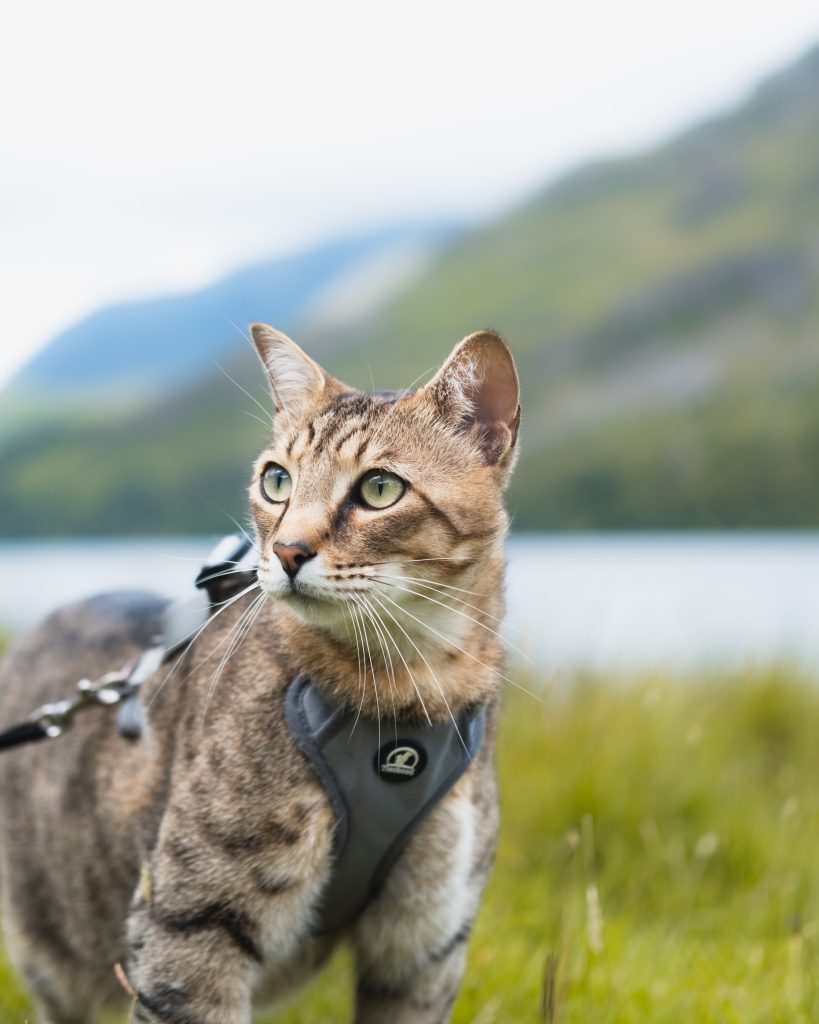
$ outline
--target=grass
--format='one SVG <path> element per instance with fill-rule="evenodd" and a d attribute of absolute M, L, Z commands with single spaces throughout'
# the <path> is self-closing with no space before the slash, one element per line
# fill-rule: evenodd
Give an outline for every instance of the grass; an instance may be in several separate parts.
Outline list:
<path fill-rule="evenodd" d="M 623 680 L 584 679 L 545 691 L 545 707 L 516 692 L 507 701 L 499 748 L 503 819 L 496 866 L 470 947 L 468 967 L 454 1016 L 458 1024 L 553 1021 L 567 1024 L 696 1021 L 700 1024 L 808 1023 L 819 1016 L 819 687 L 793 671 L 777 667 L 683 681 L 657 677 Z M 343 953 L 315 983 L 264 1022 L 328 1024 L 349 1018 L 352 970 Z M 0 970 L 0 1019 L 11 1024 L 27 1021 L 24 998 L 10 972 Z"/>

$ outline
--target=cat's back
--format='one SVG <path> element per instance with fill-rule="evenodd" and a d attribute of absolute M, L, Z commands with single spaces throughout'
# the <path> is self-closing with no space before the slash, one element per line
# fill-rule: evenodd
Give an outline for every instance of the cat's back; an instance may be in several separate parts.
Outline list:
<path fill-rule="evenodd" d="M 56 609 L 27 634 L 15 643 L 0 665 L 0 729 L 29 714 L 40 705 L 70 696 L 81 678 L 94 679 L 121 666 L 130 658 L 153 643 L 161 627 L 161 614 L 168 601 L 147 591 L 128 590 L 101 594 Z"/>
<path fill-rule="evenodd" d="M 116 727 L 116 708 L 93 707 L 79 715 L 60 739 L 30 743 L 0 752 L 0 873 L 5 901 L 5 926 L 11 935 L 25 933 L 30 939 L 19 947 L 25 951 L 33 940 L 42 949 L 55 948 L 62 958 L 101 959 L 120 942 L 121 924 L 138 870 L 133 824 L 138 818 L 127 807 L 142 800 L 150 785 L 149 764 L 142 766 L 138 745 L 121 738 Z M 0 731 L 28 718 L 39 706 L 71 696 L 82 678 L 94 679 L 119 668 L 154 641 L 166 600 L 142 591 L 123 591 L 96 596 L 58 609 L 13 645 L 0 666 Z M 17 964 L 26 973 L 25 959 Z"/>

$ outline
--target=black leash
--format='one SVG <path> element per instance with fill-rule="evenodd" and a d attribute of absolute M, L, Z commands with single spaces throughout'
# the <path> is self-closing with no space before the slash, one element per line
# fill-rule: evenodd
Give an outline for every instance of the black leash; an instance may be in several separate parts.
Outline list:
<path fill-rule="evenodd" d="M 0 751 L 26 743 L 55 738 L 63 734 L 78 711 L 89 706 L 110 706 L 120 703 L 137 691 L 148 658 L 158 666 L 160 660 L 153 654 L 161 649 L 151 648 L 119 670 L 107 674 L 97 681 L 80 680 L 73 695 L 60 701 L 46 704 L 35 710 L 28 719 L 11 727 L 0 734 Z"/>
<path fill-rule="evenodd" d="M 312 933 L 319 934 L 348 926 L 376 894 L 409 840 L 479 754 L 487 707 L 480 705 L 461 711 L 457 720 L 395 725 L 394 739 L 389 739 L 391 722 L 363 716 L 330 700 L 307 676 L 297 675 L 284 692 L 284 715 L 288 730 L 326 791 L 335 816 L 332 875 L 318 905 Z M 166 604 L 162 612 L 161 630 L 149 646 L 125 666 L 94 681 L 82 678 L 70 697 L 38 708 L 28 719 L 0 733 L 0 751 L 62 735 L 79 712 L 87 707 L 119 705 L 116 726 L 120 737 L 136 741 L 143 733 L 143 702 L 140 695 L 141 684 L 163 664 L 188 649 L 219 608 L 249 592 L 257 582 L 256 553 L 248 539 L 229 536 L 214 551 L 196 579 L 196 590 L 187 598 Z M 120 983 L 130 992 L 130 985 L 120 967 Z"/>
<path fill-rule="evenodd" d="M 0 734 L 0 750 L 11 748 L 18 745 L 48 738 L 48 734 L 44 726 L 39 722 L 28 721 L 13 727 Z"/>

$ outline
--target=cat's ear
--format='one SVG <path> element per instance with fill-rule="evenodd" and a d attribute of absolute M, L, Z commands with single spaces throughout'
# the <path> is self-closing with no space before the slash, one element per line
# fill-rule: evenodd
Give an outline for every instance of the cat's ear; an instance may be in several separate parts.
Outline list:
<path fill-rule="evenodd" d="M 331 378 L 294 342 L 284 334 L 263 323 L 254 323 L 250 325 L 252 339 L 266 371 L 277 413 L 284 412 L 291 415 L 297 415 L 314 403 L 327 386 Z"/>
<path fill-rule="evenodd" d="M 471 432 L 489 463 L 499 463 L 516 444 L 520 420 L 520 390 L 518 374 L 512 354 L 501 336 L 493 330 L 483 330 L 468 336 L 457 345 L 448 359 L 427 387 L 433 396 L 441 414 L 460 429 Z"/>

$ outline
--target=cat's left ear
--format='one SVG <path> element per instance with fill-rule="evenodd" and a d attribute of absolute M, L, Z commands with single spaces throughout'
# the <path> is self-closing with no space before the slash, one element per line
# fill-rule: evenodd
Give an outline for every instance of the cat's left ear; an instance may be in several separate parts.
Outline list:
<path fill-rule="evenodd" d="M 291 415 L 298 415 L 314 404 L 333 379 L 291 339 L 281 332 L 263 323 L 254 323 L 250 325 L 252 339 L 266 371 L 277 413 L 284 412 Z"/>
<path fill-rule="evenodd" d="M 442 415 L 463 430 L 471 433 L 488 463 L 499 463 L 515 448 L 520 424 L 520 390 L 518 374 L 511 352 L 501 336 L 493 330 L 483 330 L 470 335 L 457 345 L 446 362 L 427 387 L 433 396 Z"/>

